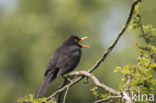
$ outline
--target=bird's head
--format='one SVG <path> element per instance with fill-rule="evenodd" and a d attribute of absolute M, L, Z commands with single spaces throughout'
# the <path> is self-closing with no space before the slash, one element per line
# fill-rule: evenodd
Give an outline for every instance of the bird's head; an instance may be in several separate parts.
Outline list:
<path fill-rule="evenodd" d="M 68 40 L 74 44 L 75 44 L 81 47 L 85 47 L 89 48 L 89 46 L 81 44 L 80 43 L 89 37 L 78 38 L 80 37 L 77 36 L 70 36 Z"/>

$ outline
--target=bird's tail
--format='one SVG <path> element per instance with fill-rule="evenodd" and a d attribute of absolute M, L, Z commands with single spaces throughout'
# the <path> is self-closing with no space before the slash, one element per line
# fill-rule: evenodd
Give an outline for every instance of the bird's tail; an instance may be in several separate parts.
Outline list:
<path fill-rule="evenodd" d="M 54 75 L 48 74 L 50 75 L 45 76 L 43 81 L 40 86 L 40 87 L 36 93 L 35 94 L 34 99 L 41 98 L 39 97 L 43 96 L 46 91 L 47 88 L 49 83 L 55 79 L 53 76 Z"/>

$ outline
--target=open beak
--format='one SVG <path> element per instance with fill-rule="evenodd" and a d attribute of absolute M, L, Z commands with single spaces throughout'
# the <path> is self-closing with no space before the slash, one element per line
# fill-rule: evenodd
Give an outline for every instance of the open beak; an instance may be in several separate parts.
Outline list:
<path fill-rule="evenodd" d="M 78 43 L 81 47 L 85 47 L 89 48 L 89 46 L 81 44 L 80 43 L 89 37 L 83 37 L 83 39 L 82 37 Z"/>

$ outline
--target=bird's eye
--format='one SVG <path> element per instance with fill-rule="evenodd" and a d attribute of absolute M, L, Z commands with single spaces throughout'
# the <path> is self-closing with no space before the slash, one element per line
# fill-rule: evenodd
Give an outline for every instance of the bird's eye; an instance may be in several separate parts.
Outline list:
<path fill-rule="evenodd" d="M 78 40 L 76 39 L 74 39 L 74 42 L 78 42 Z"/>

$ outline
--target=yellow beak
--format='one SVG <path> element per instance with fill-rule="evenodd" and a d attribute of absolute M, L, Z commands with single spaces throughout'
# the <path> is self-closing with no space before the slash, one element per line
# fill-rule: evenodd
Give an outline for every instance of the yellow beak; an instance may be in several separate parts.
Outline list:
<path fill-rule="evenodd" d="M 88 38 L 89 37 L 83 37 L 83 39 L 82 37 L 78 43 L 81 47 L 85 47 L 89 48 L 89 46 L 81 44 L 79 43 L 81 42 Z"/>

